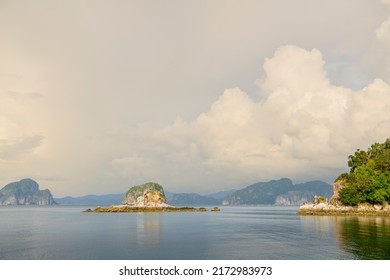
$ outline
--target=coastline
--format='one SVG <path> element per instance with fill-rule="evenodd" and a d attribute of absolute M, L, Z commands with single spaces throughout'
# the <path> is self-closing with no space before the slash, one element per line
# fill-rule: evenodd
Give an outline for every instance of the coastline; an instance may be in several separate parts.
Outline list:
<path fill-rule="evenodd" d="M 341 216 L 351 215 L 384 216 L 390 216 L 390 206 L 388 205 L 370 204 L 366 203 L 355 206 L 335 205 L 328 202 L 322 202 L 320 203 L 308 203 L 301 205 L 297 212 L 297 215 L 304 216 L 330 216 L 343 215 Z"/>
<path fill-rule="evenodd" d="M 204 212 L 209 211 L 205 208 L 201 207 L 202 208 L 188 207 L 177 207 L 166 205 L 168 206 L 139 206 L 119 205 L 111 205 L 113 206 L 105 207 L 98 207 L 94 209 L 87 209 L 82 212 L 92 212 L 99 213 L 103 212 L 114 213 L 123 212 L 121 213 L 136 212 L 150 212 L 148 213 L 157 212 Z M 220 211 L 218 210 L 213 210 L 214 208 L 210 210 L 213 211 Z"/>

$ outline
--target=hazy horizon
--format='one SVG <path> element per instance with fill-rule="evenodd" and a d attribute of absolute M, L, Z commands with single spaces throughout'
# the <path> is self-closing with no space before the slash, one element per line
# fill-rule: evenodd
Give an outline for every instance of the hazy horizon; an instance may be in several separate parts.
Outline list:
<path fill-rule="evenodd" d="M 295 183 L 316 180 L 332 182 L 337 175 L 348 170 L 347 157 L 358 149 L 367 149 L 373 142 L 384 142 L 390 135 L 390 0 L 315 1 L 309 0 L 285 1 L 208 1 L 204 0 L 86 1 L 16 1 L 0 0 L 0 186 L 25 178 L 33 178 L 44 188 L 49 188 L 56 197 L 119 193 L 131 186 L 151 181 L 161 183 L 168 191 L 206 193 L 287 177 Z"/>

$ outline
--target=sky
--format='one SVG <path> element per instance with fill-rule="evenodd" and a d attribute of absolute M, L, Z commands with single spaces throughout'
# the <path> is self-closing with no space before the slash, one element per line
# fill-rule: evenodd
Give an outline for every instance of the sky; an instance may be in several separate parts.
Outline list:
<path fill-rule="evenodd" d="M 42 189 L 49 188 L 55 197 L 126 192 L 129 187 L 151 181 L 160 183 L 167 190 L 175 192 L 195 192 L 205 194 L 232 188 L 241 188 L 256 182 L 289 177 L 296 183 L 312 180 L 320 180 L 330 183 L 342 172 L 348 171 L 347 158 L 359 148 L 366 149 L 374 142 L 384 142 L 390 135 L 390 0 L 294 0 L 223 0 L 138 0 L 84 0 L 54 1 L 0 0 L 0 187 L 23 178 L 31 178 L 37 181 Z"/>

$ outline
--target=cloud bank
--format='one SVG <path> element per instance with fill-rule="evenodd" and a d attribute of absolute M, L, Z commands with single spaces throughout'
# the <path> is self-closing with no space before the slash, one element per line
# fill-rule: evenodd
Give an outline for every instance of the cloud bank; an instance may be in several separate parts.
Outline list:
<path fill-rule="evenodd" d="M 2 5 L 0 18 L 0 186 L 14 180 L 29 177 L 39 180 L 43 187 L 50 187 L 56 196 L 122 192 L 132 185 L 156 180 L 169 190 L 180 192 L 209 192 L 281 177 L 290 177 L 297 182 L 315 179 L 331 181 L 341 172 L 347 170 L 347 156 L 359 148 L 365 149 L 373 142 L 380 142 L 389 137 L 390 67 L 390 5 L 388 0 L 380 1 L 331 0 L 322 2 L 306 0 L 287 1 L 214 1 L 206 5 L 201 1 L 129 1 L 100 2 L 92 1 L 65 1 L 60 4 L 44 0 L 25 3 L 12 1 Z"/>
<path fill-rule="evenodd" d="M 189 182 L 206 190 L 209 184 L 233 186 L 243 181 L 264 180 L 286 176 L 299 180 L 315 179 L 330 180 L 346 167 L 347 156 L 357 148 L 365 148 L 369 143 L 386 139 L 390 131 L 390 85 L 383 80 L 377 79 L 360 91 L 354 91 L 348 88 L 332 85 L 327 77 L 321 52 L 317 49 L 307 50 L 291 45 L 280 47 L 272 58 L 266 59 L 263 67 L 265 74 L 260 84 L 264 95 L 259 101 L 253 100 L 239 88 L 227 89 L 211 107 L 209 111 L 201 114 L 193 121 L 188 122 L 179 118 L 172 124 L 146 137 L 150 143 L 146 146 L 154 149 L 136 147 L 130 156 L 114 159 L 111 166 L 121 174 L 141 181 L 151 177 L 176 185 L 185 185 Z"/>

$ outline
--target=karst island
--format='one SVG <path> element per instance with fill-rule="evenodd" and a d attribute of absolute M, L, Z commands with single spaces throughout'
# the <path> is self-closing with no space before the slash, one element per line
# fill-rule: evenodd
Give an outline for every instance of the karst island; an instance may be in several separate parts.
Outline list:
<path fill-rule="evenodd" d="M 337 177 L 333 185 L 333 196 L 328 200 L 323 197 L 315 197 L 313 203 L 307 203 L 302 205 L 297 212 L 298 215 L 390 215 L 390 137 L 383 143 L 375 143 L 366 151 L 358 149 L 354 154 L 348 157 L 348 165 L 350 168 L 350 173 L 344 173 Z"/>
<path fill-rule="evenodd" d="M 151 182 L 136 186 L 131 187 L 123 197 L 121 205 L 114 205 L 107 207 L 98 207 L 93 210 L 88 208 L 85 212 L 204 212 L 208 210 L 205 208 L 183 207 L 178 207 L 172 206 L 167 204 L 164 192 L 163 187 L 156 183 Z M 213 211 L 218 211 L 220 210 L 217 206 L 210 210 Z"/>

